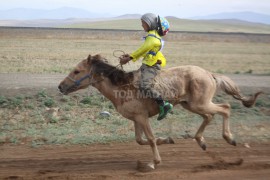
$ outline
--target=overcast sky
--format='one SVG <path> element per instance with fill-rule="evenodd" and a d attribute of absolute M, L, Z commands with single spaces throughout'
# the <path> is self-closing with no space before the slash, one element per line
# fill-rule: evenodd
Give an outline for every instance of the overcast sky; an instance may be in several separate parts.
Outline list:
<path fill-rule="evenodd" d="M 151 12 L 165 16 L 190 17 L 206 15 L 224 12 L 249 11 L 257 12 L 259 13 L 270 14 L 270 0 L 0 0 L 0 10 L 6 10 L 14 8 L 23 8 L 46 9 L 53 9 L 61 7 L 69 7 L 80 8 L 96 13 L 116 15 L 128 14 L 143 14 L 147 12 Z"/>

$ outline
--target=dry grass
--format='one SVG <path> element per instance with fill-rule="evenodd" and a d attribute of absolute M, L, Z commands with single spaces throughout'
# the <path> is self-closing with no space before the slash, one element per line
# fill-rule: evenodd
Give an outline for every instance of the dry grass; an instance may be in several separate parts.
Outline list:
<path fill-rule="evenodd" d="M 101 54 L 107 58 L 112 64 L 117 64 L 118 59 L 113 56 L 113 51 L 119 49 L 129 53 L 133 51 L 143 43 L 140 38 L 145 33 L 134 31 L 135 32 L 108 31 L 104 32 L 75 30 L 44 30 L 40 29 L 36 30 L 30 29 L 0 29 L 0 64 L 0 72 L 20 72 L 43 73 L 67 73 L 76 64 L 90 54 Z M 189 64 L 200 66 L 214 72 L 225 73 L 245 73 L 270 74 L 270 51 L 269 36 L 249 35 L 245 35 L 191 34 L 171 33 L 166 38 L 166 45 L 163 51 L 168 61 L 168 67 Z M 131 63 L 125 67 L 127 70 L 136 69 L 140 66 L 141 62 L 136 63 Z"/>
<path fill-rule="evenodd" d="M 174 42 L 170 42 L 165 51 L 163 52 L 170 55 L 166 56 L 171 60 L 168 66 L 182 65 L 186 65 L 190 64 L 200 66 L 204 68 L 213 72 L 226 73 L 244 73 L 252 71 L 252 73 L 261 74 L 270 74 L 270 47 L 268 44 L 256 43 L 235 43 L 213 42 Z"/>

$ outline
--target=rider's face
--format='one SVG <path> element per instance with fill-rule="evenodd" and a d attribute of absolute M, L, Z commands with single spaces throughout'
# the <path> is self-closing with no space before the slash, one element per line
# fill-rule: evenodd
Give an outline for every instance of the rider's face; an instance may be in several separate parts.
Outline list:
<path fill-rule="evenodd" d="M 145 32 L 148 32 L 149 31 L 149 27 L 147 23 L 145 21 L 141 20 L 142 24 L 142 26 Z"/>

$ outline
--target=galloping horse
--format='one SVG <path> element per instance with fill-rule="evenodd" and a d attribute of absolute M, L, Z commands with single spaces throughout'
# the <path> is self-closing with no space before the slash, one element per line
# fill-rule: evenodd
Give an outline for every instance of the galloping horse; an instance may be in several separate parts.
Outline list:
<path fill-rule="evenodd" d="M 139 145 L 150 145 L 154 155 L 154 159 L 147 165 L 153 169 L 162 161 L 157 148 L 157 145 L 166 144 L 172 144 L 175 142 L 170 137 L 164 138 L 155 138 L 149 122 L 149 118 L 159 113 L 158 105 L 151 98 L 138 95 L 139 90 L 135 85 L 140 75 L 140 71 L 126 72 L 105 62 L 106 59 L 98 55 L 93 56 L 89 55 L 87 59 L 81 61 L 59 85 L 59 89 L 64 95 L 87 87 L 91 85 L 96 88 L 107 98 L 111 101 L 119 113 L 126 118 L 134 121 L 136 140 Z M 218 87 L 226 93 L 241 101 L 244 106 L 251 107 L 255 102 L 258 95 L 262 92 L 258 92 L 249 98 L 241 96 L 239 89 L 232 80 L 225 76 L 214 74 L 196 66 L 179 66 L 160 71 L 159 79 L 162 77 L 163 84 L 169 84 L 167 91 L 173 90 L 172 97 L 168 99 L 173 105 L 180 104 L 186 109 L 201 116 L 203 121 L 196 134 L 195 138 L 201 148 L 204 150 L 206 149 L 206 144 L 202 134 L 205 128 L 212 119 L 215 114 L 220 114 L 223 118 L 223 138 L 230 144 L 236 146 L 236 142 L 231 134 L 229 126 L 230 104 L 213 104 L 212 99 Z M 147 139 L 142 138 L 144 133 Z M 126 91 L 126 95 L 122 94 Z"/>

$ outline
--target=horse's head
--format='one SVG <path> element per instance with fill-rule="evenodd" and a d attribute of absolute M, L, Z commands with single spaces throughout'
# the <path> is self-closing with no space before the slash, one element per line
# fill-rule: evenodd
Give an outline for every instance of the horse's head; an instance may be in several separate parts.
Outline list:
<path fill-rule="evenodd" d="M 91 84 L 91 80 L 93 79 L 93 74 L 91 73 L 92 69 L 92 60 L 100 60 L 102 59 L 100 55 L 97 55 L 93 56 L 89 55 L 87 59 L 82 60 L 69 74 L 59 85 L 58 88 L 60 92 L 64 94 L 68 94 L 72 92 L 76 91 L 80 89 L 83 89 L 87 87 Z"/>

